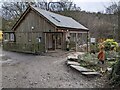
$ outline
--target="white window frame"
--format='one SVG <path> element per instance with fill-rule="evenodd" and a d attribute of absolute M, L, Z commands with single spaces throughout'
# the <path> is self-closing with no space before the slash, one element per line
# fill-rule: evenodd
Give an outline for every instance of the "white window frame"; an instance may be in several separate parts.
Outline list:
<path fill-rule="evenodd" d="M 15 37 L 14 33 L 10 33 L 10 37 L 9 40 L 11 41 L 15 41 Z"/>

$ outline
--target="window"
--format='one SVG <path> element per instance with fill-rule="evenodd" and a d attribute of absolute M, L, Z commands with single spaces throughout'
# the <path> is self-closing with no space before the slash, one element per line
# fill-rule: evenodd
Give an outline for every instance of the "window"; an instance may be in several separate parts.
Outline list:
<path fill-rule="evenodd" d="M 5 33 L 4 36 L 3 36 L 5 41 L 8 41 L 9 39 L 9 34 L 7 33 Z"/>
<path fill-rule="evenodd" d="M 4 37 L 4 41 L 15 41 L 15 37 L 14 33 L 6 33 L 2 36 Z"/>
<path fill-rule="evenodd" d="M 14 33 L 10 33 L 10 41 L 15 41 L 15 37 Z"/>

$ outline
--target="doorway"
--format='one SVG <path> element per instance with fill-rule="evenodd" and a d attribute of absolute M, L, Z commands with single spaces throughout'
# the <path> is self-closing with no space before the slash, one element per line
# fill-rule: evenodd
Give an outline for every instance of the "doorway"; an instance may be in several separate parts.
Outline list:
<path fill-rule="evenodd" d="M 46 48 L 47 50 L 51 50 L 62 49 L 62 45 L 63 37 L 63 33 L 46 33 Z"/>

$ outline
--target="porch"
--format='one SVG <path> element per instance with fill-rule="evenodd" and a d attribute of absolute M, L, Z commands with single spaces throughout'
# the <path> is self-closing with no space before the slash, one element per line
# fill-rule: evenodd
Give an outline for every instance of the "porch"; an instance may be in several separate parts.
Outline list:
<path fill-rule="evenodd" d="M 44 32 L 45 34 L 45 50 L 46 52 L 55 50 L 59 49 L 64 50 L 66 50 L 68 41 L 69 43 L 69 48 L 70 50 L 79 51 L 88 52 L 89 46 L 88 48 L 88 44 L 89 32 L 88 31 L 84 31 L 80 30 L 82 31 L 76 30 L 77 31 L 73 30 L 66 30 L 65 28 L 65 30 L 60 29 L 55 32 Z"/>

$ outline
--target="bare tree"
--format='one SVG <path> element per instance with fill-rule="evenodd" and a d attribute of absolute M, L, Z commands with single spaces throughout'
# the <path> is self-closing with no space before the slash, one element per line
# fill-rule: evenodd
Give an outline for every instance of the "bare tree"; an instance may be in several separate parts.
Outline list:
<path fill-rule="evenodd" d="M 76 4 L 75 4 L 70 0 L 61 0 L 57 2 L 49 2 L 48 5 L 48 10 L 53 11 L 72 11 L 75 10 L 73 11 L 79 10 L 80 12 L 81 8 L 76 6 Z"/>
<path fill-rule="evenodd" d="M 4 2 L 2 6 L 2 12 L 3 18 L 8 19 L 16 18 L 20 16 L 26 9 L 29 5 L 29 4 L 37 7 L 41 7 L 41 9 L 44 5 L 42 4 L 45 2 L 40 3 L 36 2 Z"/>
<path fill-rule="evenodd" d="M 118 5 L 115 3 L 112 4 L 112 5 L 106 8 L 106 13 L 109 14 L 113 14 L 118 12 Z"/>

